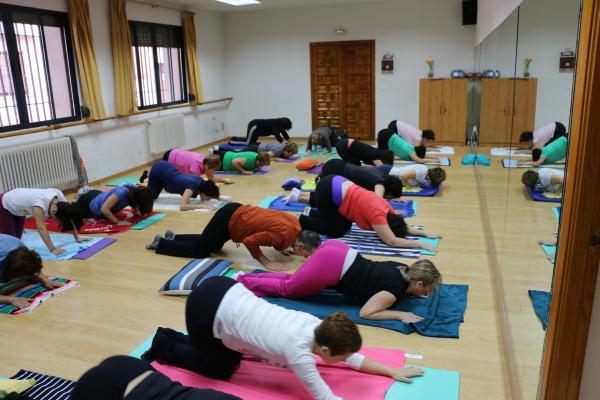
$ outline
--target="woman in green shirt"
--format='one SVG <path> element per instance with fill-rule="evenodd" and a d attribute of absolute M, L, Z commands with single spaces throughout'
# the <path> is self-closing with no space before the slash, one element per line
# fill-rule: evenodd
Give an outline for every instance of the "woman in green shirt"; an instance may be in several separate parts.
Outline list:
<path fill-rule="evenodd" d="M 566 158 L 568 141 L 566 136 L 562 136 L 543 147 L 541 151 L 538 149 L 534 149 L 532 152 L 532 162 L 521 162 L 520 165 L 539 166 L 543 164 L 553 164 L 557 162 Z"/>
<path fill-rule="evenodd" d="M 397 134 L 393 133 L 387 129 L 379 132 L 379 135 L 385 136 L 389 133 L 389 139 L 387 139 L 387 146 L 394 154 L 394 155 L 402 160 L 415 162 L 421 164 L 429 162 L 438 162 L 438 159 L 429 158 L 425 158 L 426 148 L 422 146 L 417 147 L 417 148 L 406 141 Z M 389 132 L 382 132 L 387 131 Z"/>
<path fill-rule="evenodd" d="M 243 174 L 253 174 L 255 169 L 270 165 L 270 155 L 266 152 L 246 152 L 224 151 L 219 151 L 219 155 L 222 161 L 223 171 L 230 171 L 232 172 L 237 171 Z"/>

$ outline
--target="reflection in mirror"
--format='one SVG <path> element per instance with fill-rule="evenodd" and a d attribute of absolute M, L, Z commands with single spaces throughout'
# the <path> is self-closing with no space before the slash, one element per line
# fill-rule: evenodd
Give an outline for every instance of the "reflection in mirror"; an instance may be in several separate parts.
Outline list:
<path fill-rule="evenodd" d="M 468 128 L 478 127 L 475 153 L 488 153 L 492 158 L 491 167 L 478 166 L 479 183 L 484 189 L 489 224 L 488 231 L 491 241 L 490 257 L 495 271 L 492 275 L 497 292 L 496 301 L 505 326 L 507 362 L 514 388 L 519 398 L 532 399 L 536 397 L 547 319 L 549 297 L 551 289 L 567 149 L 574 77 L 574 53 L 576 48 L 580 8 L 580 0 L 524 0 L 522 4 L 491 34 L 478 46 L 476 64 L 483 76 L 476 84 L 480 103 L 479 119 Z"/>

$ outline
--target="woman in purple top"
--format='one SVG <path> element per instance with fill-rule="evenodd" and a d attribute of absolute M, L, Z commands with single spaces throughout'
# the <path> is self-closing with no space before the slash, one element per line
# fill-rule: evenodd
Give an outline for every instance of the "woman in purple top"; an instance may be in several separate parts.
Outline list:
<path fill-rule="evenodd" d="M 126 207 L 129 206 L 143 216 L 152 212 L 154 197 L 152 193 L 147 187 L 131 185 L 123 185 L 105 192 L 97 190 L 92 190 L 79 197 L 76 204 L 81 211 L 84 217 L 105 218 L 114 224 L 125 225 L 132 224 L 128 221 L 120 221 L 114 214 Z"/>

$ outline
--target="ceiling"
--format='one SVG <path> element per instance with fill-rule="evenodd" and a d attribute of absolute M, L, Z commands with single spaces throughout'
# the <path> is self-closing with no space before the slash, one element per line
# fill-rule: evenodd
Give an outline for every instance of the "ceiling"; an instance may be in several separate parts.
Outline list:
<path fill-rule="evenodd" d="M 310 6 L 345 5 L 349 4 L 370 3 L 387 0 L 262 0 L 262 4 L 243 6 L 234 6 L 212 0 L 172 0 L 164 1 L 142 0 L 150 3 L 167 4 L 183 6 L 186 8 L 195 8 L 226 13 L 233 12 L 256 11 L 262 10 L 288 8 Z"/>

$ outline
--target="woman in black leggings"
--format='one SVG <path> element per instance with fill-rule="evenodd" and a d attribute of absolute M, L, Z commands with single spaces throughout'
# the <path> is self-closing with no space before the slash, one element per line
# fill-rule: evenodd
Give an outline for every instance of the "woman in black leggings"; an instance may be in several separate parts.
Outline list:
<path fill-rule="evenodd" d="M 148 362 L 128 356 L 114 356 L 105 360 L 85 373 L 76 384 L 70 397 L 71 400 L 134 400 L 240 400 L 239 397 L 210 389 L 200 389 L 183 386 L 157 371 Z"/>
<path fill-rule="evenodd" d="M 394 161 L 394 154 L 389 150 L 385 150 L 377 149 L 369 145 L 354 139 L 343 139 L 336 142 L 336 150 L 341 159 L 352 164 L 361 166 L 361 162 L 365 164 L 379 166 L 384 164 L 388 164 L 392 165 Z"/>

